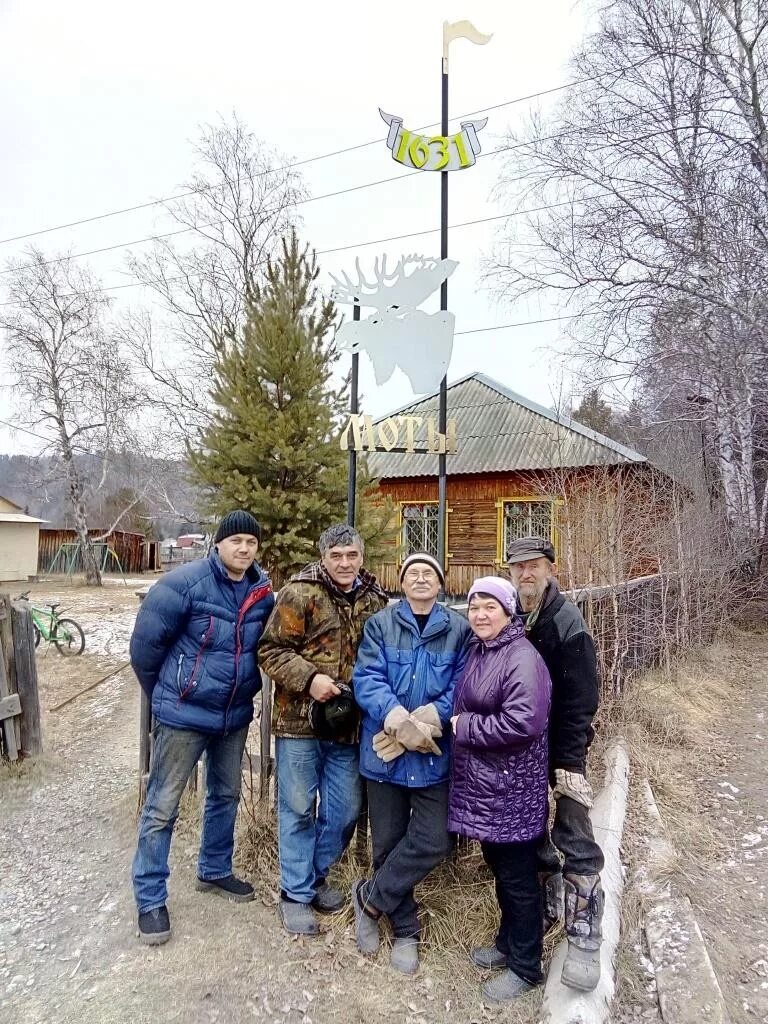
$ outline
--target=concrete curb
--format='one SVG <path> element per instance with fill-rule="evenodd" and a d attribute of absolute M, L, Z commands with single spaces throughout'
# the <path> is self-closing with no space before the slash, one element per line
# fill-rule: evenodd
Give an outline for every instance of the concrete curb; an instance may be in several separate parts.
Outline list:
<path fill-rule="evenodd" d="M 666 1024 L 692 1024 L 703 1021 L 709 1024 L 728 1024 L 728 1016 L 720 987 L 689 899 L 674 894 L 669 884 L 660 886 L 653 880 L 672 858 L 674 851 L 662 831 L 663 825 L 650 785 L 644 779 L 643 796 L 656 834 L 649 837 L 649 859 L 650 877 L 645 886 L 646 901 L 645 930 L 650 956 L 654 966 L 661 1014 Z"/>
<path fill-rule="evenodd" d="M 606 774 L 605 785 L 596 798 L 590 815 L 596 839 L 605 854 L 605 865 L 601 878 L 605 896 L 605 909 L 603 921 L 603 942 L 601 948 L 601 979 L 596 989 L 589 993 L 579 993 L 563 985 L 560 977 L 567 950 L 567 940 L 561 941 L 553 957 L 545 988 L 541 1019 L 542 1024 L 600 1024 L 607 1021 L 615 988 L 614 960 L 620 936 L 621 898 L 623 887 L 623 870 L 620 858 L 620 848 L 624 822 L 629 781 L 629 757 L 623 739 L 617 739 L 606 752 Z"/>

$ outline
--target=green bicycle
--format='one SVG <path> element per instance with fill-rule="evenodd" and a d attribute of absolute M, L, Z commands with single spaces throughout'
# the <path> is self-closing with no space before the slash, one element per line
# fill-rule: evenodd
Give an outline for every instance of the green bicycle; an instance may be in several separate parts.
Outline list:
<path fill-rule="evenodd" d="M 54 644 L 59 652 L 65 656 L 82 654 L 85 647 L 85 636 L 81 627 L 73 620 L 61 617 L 58 612 L 59 602 L 46 605 L 50 611 L 34 606 L 30 602 L 35 638 L 35 647 L 39 646 L 41 639 Z M 29 601 L 29 591 L 19 595 L 19 600 Z"/>

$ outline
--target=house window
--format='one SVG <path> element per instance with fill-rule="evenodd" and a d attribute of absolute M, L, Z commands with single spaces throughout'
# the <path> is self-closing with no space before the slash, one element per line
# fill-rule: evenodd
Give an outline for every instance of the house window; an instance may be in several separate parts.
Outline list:
<path fill-rule="evenodd" d="M 436 502 L 426 504 L 402 504 L 402 535 L 403 557 L 418 552 L 426 552 L 438 559 L 438 517 L 439 507 Z"/>
<path fill-rule="evenodd" d="M 532 535 L 544 537 L 551 540 L 554 536 L 554 518 L 555 502 L 546 500 L 511 500 L 503 502 L 502 535 L 502 561 L 506 561 L 511 543 L 521 538 Z"/>

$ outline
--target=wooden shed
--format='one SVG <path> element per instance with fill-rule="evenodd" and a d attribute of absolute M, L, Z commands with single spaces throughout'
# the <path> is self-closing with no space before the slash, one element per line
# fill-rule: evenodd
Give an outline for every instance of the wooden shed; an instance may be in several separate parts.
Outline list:
<path fill-rule="evenodd" d="M 609 583 L 657 570 L 659 539 L 666 527 L 675 484 L 639 453 L 527 399 L 482 373 L 473 373 L 448 388 L 448 418 L 455 421 L 457 452 L 447 456 L 446 592 L 462 596 L 478 575 L 503 573 L 510 542 L 529 533 L 547 536 L 553 541 L 558 555 L 560 582 L 564 587 Z M 391 556 L 372 566 L 386 590 L 397 591 L 399 566 L 404 556 L 420 549 L 437 555 L 438 457 L 432 454 L 377 451 L 367 456 L 370 469 L 396 507 L 397 529 Z M 427 448 L 427 424 L 436 417 L 438 398 L 437 393 L 393 412 L 388 418 L 417 417 L 424 421 L 415 427 L 415 448 Z"/>
<path fill-rule="evenodd" d="M 0 496 L 0 581 L 26 581 L 37 574 L 40 524 L 45 521 L 25 514 L 22 508 L 4 497 Z"/>

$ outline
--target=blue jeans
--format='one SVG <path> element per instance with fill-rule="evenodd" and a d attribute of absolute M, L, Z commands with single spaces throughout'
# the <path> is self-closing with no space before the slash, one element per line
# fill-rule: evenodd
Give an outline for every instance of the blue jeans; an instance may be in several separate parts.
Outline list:
<path fill-rule="evenodd" d="M 310 738 L 291 738 L 277 737 L 275 743 L 277 766 L 278 796 L 279 850 L 282 894 L 295 902 L 310 903 L 331 867 L 341 856 L 349 843 L 360 811 L 362 790 L 358 767 L 358 745 L 334 743 Z"/>
<path fill-rule="evenodd" d="M 139 914 L 164 906 L 167 900 L 168 860 L 173 829 L 177 818 L 181 796 L 196 763 L 206 752 L 206 796 L 197 874 L 201 879 L 213 880 L 231 875 L 235 822 L 240 795 L 241 765 L 248 727 L 223 735 L 213 735 L 191 730 L 173 728 L 157 723 L 153 732 L 152 758 L 146 798 L 140 819 L 138 841 L 132 869 L 134 893 Z"/>

